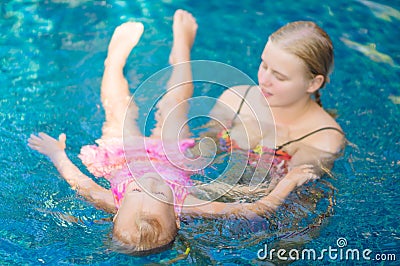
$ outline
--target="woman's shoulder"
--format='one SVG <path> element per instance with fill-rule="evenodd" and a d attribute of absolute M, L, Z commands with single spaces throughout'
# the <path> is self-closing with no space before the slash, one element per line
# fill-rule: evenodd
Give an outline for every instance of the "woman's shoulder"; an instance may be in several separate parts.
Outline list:
<path fill-rule="evenodd" d="M 306 134 L 311 134 L 307 141 L 312 146 L 320 150 L 325 151 L 331 153 L 336 153 L 340 151 L 343 147 L 345 140 L 345 135 L 341 127 L 333 117 L 324 109 L 318 106 L 317 111 L 313 113 L 312 117 L 310 117 L 310 121 L 314 121 L 309 127 Z"/>
<path fill-rule="evenodd" d="M 256 85 L 239 85 L 237 86 L 231 87 L 223 92 L 218 99 L 218 102 L 224 106 L 229 106 L 235 110 L 237 110 L 244 100 L 248 103 L 252 105 L 257 103 L 259 102 L 254 100 L 259 100 L 259 97 L 262 96 L 258 90 Z"/>
<path fill-rule="evenodd" d="M 334 116 L 325 109 L 324 108 L 317 105 L 316 109 L 318 110 L 315 112 L 314 113 L 316 117 L 313 118 L 317 120 L 315 121 L 319 121 L 320 127 L 335 128 L 338 130 L 333 129 L 333 131 L 342 131 L 342 129 L 335 119 Z"/>

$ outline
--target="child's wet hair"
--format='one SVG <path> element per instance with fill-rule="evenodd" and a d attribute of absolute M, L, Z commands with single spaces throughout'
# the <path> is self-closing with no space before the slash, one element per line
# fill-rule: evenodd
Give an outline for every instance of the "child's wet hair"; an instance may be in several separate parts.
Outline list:
<path fill-rule="evenodd" d="M 171 248 L 177 234 L 178 230 L 176 223 L 172 222 L 168 228 L 162 228 L 161 224 L 156 216 L 142 215 L 136 218 L 132 225 L 136 227 L 139 234 L 137 235 L 133 235 L 129 232 L 122 232 L 114 226 L 113 233 L 113 246 L 117 252 L 119 252 L 136 256 L 144 256 L 164 251 Z M 160 240 L 163 229 L 166 233 L 166 237 Z"/>

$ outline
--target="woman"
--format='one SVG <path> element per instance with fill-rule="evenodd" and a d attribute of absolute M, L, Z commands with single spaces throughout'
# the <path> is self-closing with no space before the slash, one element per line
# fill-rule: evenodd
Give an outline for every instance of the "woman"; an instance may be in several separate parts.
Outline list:
<path fill-rule="evenodd" d="M 221 144 L 249 150 L 251 155 L 273 154 L 275 158 L 275 163 L 271 161 L 272 165 L 284 162 L 289 168 L 299 165 L 311 163 L 317 167 L 319 175 L 331 167 L 334 160 L 344 146 L 345 138 L 341 128 L 331 115 L 323 109 L 320 99 L 320 91 L 329 80 L 329 75 L 333 66 L 333 45 L 327 33 L 313 22 L 303 21 L 297 21 L 284 26 L 270 36 L 262 54 L 258 75 L 259 86 L 239 86 L 231 88 L 221 95 L 218 102 L 210 113 L 213 118 L 223 122 L 227 126 L 218 134 Z M 227 106 L 235 112 L 227 112 Z"/>

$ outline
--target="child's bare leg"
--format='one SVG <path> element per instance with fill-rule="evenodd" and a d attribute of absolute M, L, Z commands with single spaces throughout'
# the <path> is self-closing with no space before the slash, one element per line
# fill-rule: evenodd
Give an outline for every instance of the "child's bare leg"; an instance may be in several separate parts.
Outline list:
<path fill-rule="evenodd" d="M 124 123 L 125 125 L 125 134 L 134 135 L 140 135 L 140 132 L 136 124 L 136 120 L 138 111 L 135 102 L 130 103 L 130 96 L 128 83 L 124 76 L 123 71 L 127 59 L 131 51 L 137 44 L 143 32 L 143 27 L 142 23 L 128 22 L 116 27 L 108 48 L 108 54 L 105 63 L 105 67 L 101 87 L 101 98 L 103 106 L 105 110 L 106 120 L 103 126 L 103 134 L 102 138 L 118 137 L 122 137 L 124 133 Z"/>
<path fill-rule="evenodd" d="M 156 127 L 153 132 L 153 136 L 161 137 L 162 134 L 163 139 L 176 139 L 177 137 L 184 138 L 188 137 L 189 133 L 188 127 L 186 126 L 179 130 L 181 126 L 183 126 L 187 119 L 187 114 L 188 108 L 187 104 L 180 104 L 192 96 L 193 92 L 192 73 L 190 63 L 190 53 L 196 34 L 197 28 L 197 24 L 193 16 L 189 12 L 182 10 L 177 10 L 174 15 L 173 28 L 173 45 L 171 51 L 169 60 L 173 68 L 172 73 L 167 85 L 168 92 L 162 98 L 158 105 L 159 110 L 156 115 L 157 123 Z M 172 111 L 178 104 L 181 106 Z M 168 115 L 171 110 L 173 115 Z"/>

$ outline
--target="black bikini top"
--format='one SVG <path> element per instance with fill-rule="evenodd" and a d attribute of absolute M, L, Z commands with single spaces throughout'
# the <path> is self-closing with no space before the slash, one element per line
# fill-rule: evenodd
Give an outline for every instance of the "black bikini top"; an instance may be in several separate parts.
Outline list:
<path fill-rule="evenodd" d="M 295 142 L 301 141 L 302 140 L 314 134 L 324 130 L 334 130 L 338 132 L 343 135 L 345 135 L 345 133 L 339 129 L 338 128 L 327 126 L 329 127 L 323 127 L 306 134 L 305 135 L 301 137 L 287 142 L 283 144 L 276 147 L 275 150 L 280 150 L 284 147 Z M 246 90 L 238 109 L 233 118 L 231 124 L 233 124 L 233 122 L 237 117 L 238 116 L 245 101 L 245 99 L 248 94 L 250 90 L 253 86 L 251 84 Z"/>

